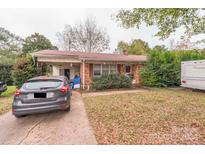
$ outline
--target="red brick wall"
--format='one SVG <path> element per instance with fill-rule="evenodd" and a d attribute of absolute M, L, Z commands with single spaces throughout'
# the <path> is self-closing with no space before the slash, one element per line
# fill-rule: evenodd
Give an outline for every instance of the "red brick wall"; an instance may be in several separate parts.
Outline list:
<path fill-rule="evenodd" d="M 117 72 L 120 73 L 121 71 L 121 64 L 117 64 Z"/>
<path fill-rule="evenodd" d="M 133 78 L 133 82 L 134 84 L 139 86 L 140 84 L 140 71 L 143 65 L 141 64 L 132 64 L 132 70 Z M 118 71 L 118 73 L 123 74 L 125 73 L 125 64 L 119 64 L 117 65 Z"/>
<path fill-rule="evenodd" d="M 93 64 L 89 64 L 89 76 L 92 81 L 93 75 Z"/>
<path fill-rule="evenodd" d="M 124 74 L 125 70 L 124 69 L 124 65 L 122 64 L 117 64 L 117 69 L 118 73 L 123 74 Z"/>
<path fill-rule="evenodd" d="M 142 64 L 133 64 L 132 67 L 133 79 L 133 83 L 138 86 L 140 85 L 140 71 L 142 67 Z"/>
<path fill-rule="evenodd" d="M 87 87 L 91 82 L 90 71 L 91 73 L 89 65 L 91 65 L 86 63 L 85 63 L 85 70 L 84 71 L 85 75 L 84 73 L 85 80 L 84 78 L 85 82 L 85 86 Z"/>
<path fill-rule="evenodd" d="M 84 70 L 84 80 L 85 84 L 84 82 L 84 87 L 86 90 L 92 81 L 93 75 L 93 64 L 91 64 L 85 63 L 84 66 L 85 67 Z M 81 64 L 80 66 L 80 70 L 81 84 L 82 89 L 83 87 L 83 64 Z"/>
<path fill-rule="evenodd" d="M 84 82 L 85 80 L 84 88 L 87 89 L 88 89 L 91 82 L 92 82 L 93 76 L 93 64 L 85 63 L 84 76 Z M 138 86 L 140 85 L 140 69 L 142 68 L 142 64 L 133 64 L 132 67 L 132 71 L 134 79 L 133 78 L 133 83 Z M 117 64 L 117 69 L 118 73 L 123 74 L 125 73 L 125 69 L 124 64 Z M 83 80 L 83 64 L 81 64 L 80 68 L 81 84 L 82 86 Z"/>

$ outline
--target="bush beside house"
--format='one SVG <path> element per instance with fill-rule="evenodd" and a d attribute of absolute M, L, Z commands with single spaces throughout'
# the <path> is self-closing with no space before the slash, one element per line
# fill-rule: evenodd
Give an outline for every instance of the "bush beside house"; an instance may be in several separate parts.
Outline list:
<path fill-rule="evenodd" d="M 178 86 L 180 85 L 181 65 L 181 61 L 196 60 L 200 60 L 205 58 L 205 56 L 203 53 L 195 51 L 150 51 L 148 55 L 148 60 L 147 62 L 141 71 L 140 76 L 142 84 L 146 86 L 155 87 L 165 87 Z"/>
<path fill-rule="evenodd" d="M 13 67 L 13 69 L 12 74 L 15 85 L 17 85 L 19 87 L 26 81 L 31 78 L 37 76 L 41 74 L 41 70 L 36 67 L 32 58 L 30 55 L 25 55 L 27 56 L 23 56 L 18 59 L 16 63 Z"/>
<path fill-rule="evenodd" d="M 0 64 L 0 81 L 4 81 L 5 82 L 9 85 L 12 85 L 13 81 L 11 72 L 12 68 L 12 65 L 6 64 Z"/>
<path fill-rule="evenodd" d="M 13 52 L 6 50 L 2 50 L 0 47 L 0 81 L 6 82 L 8 85 L 12 85 L 13 84 L 12 73 L 11 74 L 12 70 L 12 67 L 15 63 L 18 55 L 14 52 Z"/>
<path fill-rule="evenodd" d="M 93 81 L 91 85 L 91 89 L 94 90 L 102 90 L 106 89 L 123 88 L 130 88 L 132 85 L 131 79 L 128 77 L 124 75 L 116 74 L 111 74 L 107 75 L 102 75 L 101 77 L 97 77 L 93 79 Z"/>

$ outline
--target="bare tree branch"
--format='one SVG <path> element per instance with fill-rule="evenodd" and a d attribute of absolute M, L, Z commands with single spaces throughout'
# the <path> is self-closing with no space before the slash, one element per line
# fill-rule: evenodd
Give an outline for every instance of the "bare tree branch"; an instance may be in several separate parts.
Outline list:
<path fill-rule="evenodd" d="M 87 18 L 83 24 L 82 22 L 73 26 L 69 25 L 66 25 L 63 32 L 61 32 L 57 33 L 57 36 L 60 43 L 60 48 L 65 49 L 63 50 L 73 51 L 92 52 L 101 52 L 104 50 L 109 49 L 110 38 L 109 37 L 104 29 L 98 26 L 96 20 L 95 20 L 91 18 Z"/>

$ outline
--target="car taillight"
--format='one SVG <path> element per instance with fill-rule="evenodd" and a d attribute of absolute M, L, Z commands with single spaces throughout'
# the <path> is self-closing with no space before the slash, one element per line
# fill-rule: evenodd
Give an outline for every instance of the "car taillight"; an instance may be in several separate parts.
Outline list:
<path fill-rule="evenodd" d="M 186 83 L 186 81 L 184 80 L 182 80 L 182 83 Z"/>
<path fill-rule="evenodd" d="M 64 86 L 60 88 L 60 91 L 64 93 L 68 92 L 70 90 L 68 86 Z"/>
<path fill-rule="evenodd" d="M 15 93 L 15 96 L 19 96 L 20 94 L 20 90 L 18 88 Z"/>

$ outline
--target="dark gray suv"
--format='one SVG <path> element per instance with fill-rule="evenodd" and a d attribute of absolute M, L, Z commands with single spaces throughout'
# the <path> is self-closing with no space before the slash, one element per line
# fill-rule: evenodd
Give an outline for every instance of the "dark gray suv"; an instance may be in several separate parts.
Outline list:
<path fill-rule="evenodd" d="M 22 87 L 16 91 L 13 102 L 12 107 L 12 112 L 14 116 L 19 117 L 30 114 L 46 112 L 57 110 L 59 110 L 70 111 L 70 107 L 71 93 L 69 83 L 67 77 L 61 76 L 50 76 L 52 77 L 44 76 L 39 76 L 41 77 L 36 77 L 28 80 L 28 81 L 24 83 Z"/>

